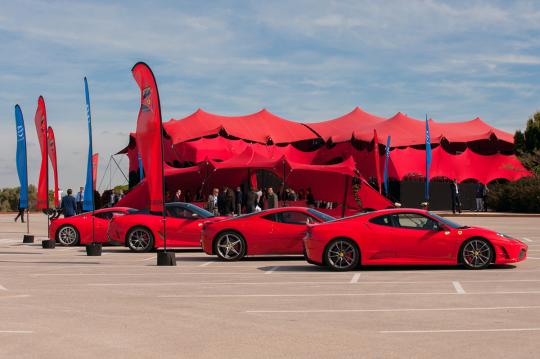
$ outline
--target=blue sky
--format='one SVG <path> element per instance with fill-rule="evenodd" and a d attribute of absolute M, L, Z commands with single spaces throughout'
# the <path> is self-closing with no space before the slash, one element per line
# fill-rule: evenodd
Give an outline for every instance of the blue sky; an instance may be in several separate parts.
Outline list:
<path fill-rule="evenodd" d="M 138 61 L 146 61 L 153 69 L 159 85 L 164 120 L 184 117 L 200 107 L 210 112 L 228 115 L 252 113 L 264 108 L 289 119 L 311 122 L 337 117 L 358 106 L 373 114 L 388 117 L 399 111 L 421 119 L 426 113 L 439 121 L 457 121 L 480 117 L 494 126 L 510 131 L 523 127 L 527 117 L 539 109 L 540 37 L 540 3 L 513 1 L 291 1 L 205 1 L 201 2 L 163 1 L 4 1 L 0 14 L 0 187 L 18 185 L 14 161 L 15 152 L 14 105 L 19 102 L 25 115 L 29 148 L 30 183 L 37 182 L 38 157 L 33 119 L 39 94 L 45 96 L 49 123 L 56 132 L 61 188 L 76 187 L 84 183 L 87 141 L 84 106 L 83 77 L 89 77 L 94 122 L 95 150 L 102 155 L 100 174 L 104 171 L 108 156 L 126 145 L 127 134 L 135 128 L 139 93 L 129 69 Z M 112 182 L 122 183 L 119 175 Z"/>

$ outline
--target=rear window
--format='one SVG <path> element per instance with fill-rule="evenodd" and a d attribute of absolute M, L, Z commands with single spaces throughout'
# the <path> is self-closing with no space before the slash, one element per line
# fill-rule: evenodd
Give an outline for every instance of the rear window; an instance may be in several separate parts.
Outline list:
<path fill-rule="evenodd" d="M 388 215 L 381 215 L 383 216 L 378 216 L 373 218 L 369 220 L 369 222 L 377 225 L 390 226 L 392 226 L 392 222 L 390 216 Z"/>

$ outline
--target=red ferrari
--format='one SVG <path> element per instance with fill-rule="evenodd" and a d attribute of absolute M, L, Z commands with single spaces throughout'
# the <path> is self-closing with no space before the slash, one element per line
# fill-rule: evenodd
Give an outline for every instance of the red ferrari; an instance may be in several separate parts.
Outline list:
<path fill-rule="evenodd" d="M 337 271 L 344 271 L 353 269 L 360 265 L 453 265 L 460 264 L 470 269 L 484 269 L 492 263 L 498 264 L 519 262 L 525 260 L 527 255 L 527 245 L 507 235 L 478 227 L 462 226 L 430 212 L 413 209 L 389 209 L 354 216 L 326 223 L 309 225 L 304 241 L 308 260 L 317 264 L 326 265 Z"/>
<path fill-rule="evenodd" d="M 126 246 L 135 252 L 147 252 L 154 249 L 163 247 L 163 219 L 162 214 L 151 214 L 146 209 L 123 217 L 116 218 L 110 223 L 108 233 L 109 240 Z M 176 202 L 166 204 L 167 219 L 166 224 L 167 247 L 200 247 L 200 240 L 202 223 L 206 221 L 213 221 L 225 218 L 226 217 L 216 217 L 211 213 L 199 207 L 189 203 Z"/>
<path fill-rule="evenodd" d="M 335 218 L 310 208 L 296 207 L 283 207 L 244 215 L 210 223 L 204 222 L 201 238 L 203 250 L 210 255 L 216 254 L 221 260 L 232 261 L 239 260 L 247 255 L 304 254 L 302 239 L 305 235 L 307 224 L 335 220 Z"/>
<path fill-rule="evenodd" d="M 92 221 L 92 212 L 88 212 L 78 215 L 66 218 L 58 218 L 51 221 L 49 232 L 49 239 L 55 239 L 60 245 L 67 246 L 84 245 L 92 242 L 92 222 L 94 222 L 94 234 L 95 242 L 102 243 L 107 243 L 107 230 L 110 222 L 113 217 L 118 217 L 137 211 L 134 209 L 123 207 L 115 207 L 96 210 L 94 213 L 94 218 Z"/>

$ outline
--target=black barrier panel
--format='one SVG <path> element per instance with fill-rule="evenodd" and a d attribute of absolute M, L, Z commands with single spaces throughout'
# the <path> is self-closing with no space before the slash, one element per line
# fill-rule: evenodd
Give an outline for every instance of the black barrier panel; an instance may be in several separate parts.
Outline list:
<path fill-rule="evenodd" d="M 403 207 L 420 208 L 424 198 L 425 182 L 421 181 L 411 181 L 405 180 L 400 183 L 400 201 Z M 430 191 L 429 210 L 451 210 L 452 207 L 450 182 L 443 182 L 435 181 L 430 183 Z M 472 210 L 476 208 L 475 199 L 476 189 L 477 183 L 460 183 L 459 187 L 462 210 Z"/>

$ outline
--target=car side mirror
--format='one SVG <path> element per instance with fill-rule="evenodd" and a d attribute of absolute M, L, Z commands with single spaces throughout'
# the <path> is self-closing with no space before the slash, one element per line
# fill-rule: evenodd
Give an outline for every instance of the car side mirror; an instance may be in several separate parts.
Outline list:
<path fill-rule="evenodd" d="M 438 230 L 441 231 L 449 231 L 449 229 L 447 225 L 443 223 L 438 223 Z"/>

